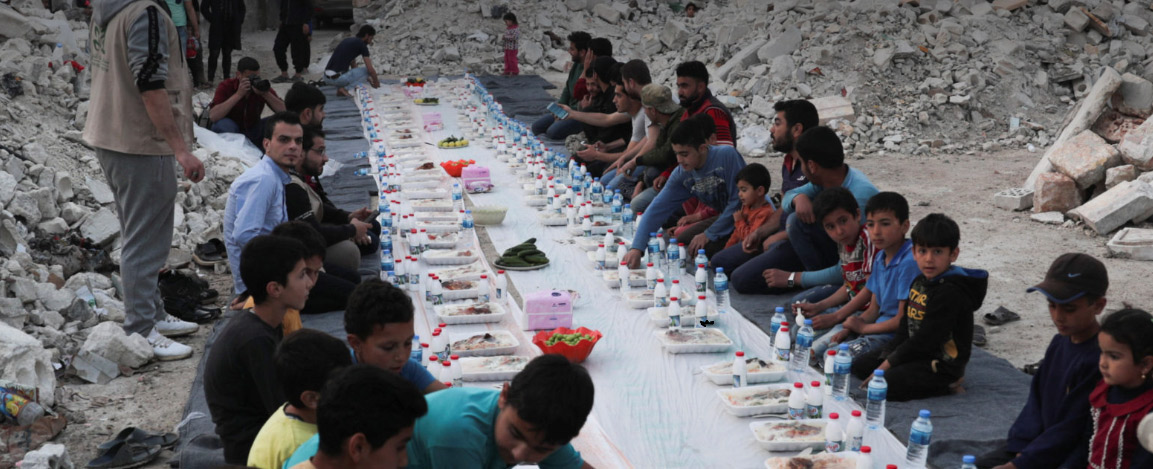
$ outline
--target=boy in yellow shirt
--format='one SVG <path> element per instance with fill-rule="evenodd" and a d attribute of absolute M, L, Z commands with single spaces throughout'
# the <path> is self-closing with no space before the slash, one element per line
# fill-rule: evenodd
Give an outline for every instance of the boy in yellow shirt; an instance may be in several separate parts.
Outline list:
<path fill-rule="evenodd" d="M 352 360 L 347 348 L 340 340 L 320 331 L 309 329 L 302 329 L 286 337 L 280 345 L 275 356 L 276 373 L 288 401 L 269 418 L 260 430 L 248 455 L 247 466 L 263 469 L 279 469 L 300 445 L 317 433 L 317 410 L 321 390 L 325 385 L 329 374 L 336 369 L 351 365 Z"/>

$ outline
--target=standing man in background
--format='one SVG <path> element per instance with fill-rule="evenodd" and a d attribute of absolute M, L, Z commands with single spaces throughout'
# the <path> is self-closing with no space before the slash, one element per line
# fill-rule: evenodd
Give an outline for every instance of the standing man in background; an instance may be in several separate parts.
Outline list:
<path fill-rule="evenodd" d="M 246 12 L 244 0 L 203 0 L 203 13 L 205 18 L 210 24 L 208 43 L 209 53 L 207 69 L 207 82 L 211 83 L 214 79 L 218 58 L 222 66 L 222 79 L 231 75 L 231 51 L 241 49 L 241 30 Z"/>
<path fill-rule="evenodd" d="M 204 164 L 188 150 L 193 140 L 190 75 L 179 44 L 180 36 L 164 3 L 144 0 L 105 0 L 94 3 L 91 30 L 92 99 L 83 137 L 86 143 L 93 147 L 113 194 L 120 225 L 122 252 L 120 271 L 124 292 L 125 320 L 123 326 L 126 333 L 143 335 L 152 346 L 157 360 L 172 360 L 190 357 L 193 349 L 165 337 L 192 334 L 199 326 L 168 316 L 158 286 L 158 276 L 167 259 L 172 241 L 177 186 L 174 160 L 183 167 L 185 177 L 195 183 L 204 177 Z"/>
<path fill-rule="evenodd" d="M 307 69 L 310 61 L 310 48 L 309 39 L 311 32 L 310 26 L 313 14 L 313 6 L 309 0 L 280 0 L 280 25 L 273 46 L 273 53 L 281 74 L 272 80 L 273 83 L 286 83 L 292 81 L 303 81 L 302 72 Z M 292 50 L 292 63 L 296 73 L 289 79 L 288 72 L 288 62 L 286 53 L 290 45 Z"/>

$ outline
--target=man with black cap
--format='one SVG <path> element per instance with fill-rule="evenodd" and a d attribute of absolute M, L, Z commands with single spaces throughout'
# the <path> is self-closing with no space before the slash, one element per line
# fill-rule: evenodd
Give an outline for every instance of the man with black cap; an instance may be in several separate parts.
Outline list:
<path fill-rule="evenodd" d="M 1108 285 L 1108 274 L 1103 263 L 1090 255 L 1079 253 L 1067 253 L 1057 258 L 1050 267 L 1043 281 L 1026 291 L 1040 292 L 1047 298 L 1048 310 L 1058 333 L 1050 342 L 1040 366 L 1033 378 L 1027 402 L 1011 428 L 1004 446 L 983 456 L 976 462 L 979 468 L 1022 469 L 1059 467 L 1077 446 L 1085 444 L 1082 437 L 1089 419 L 1089 395 L 1101 378 L 1098 362 L 1101 353 L 1096 336 L 1100 328 L 1097 318 L 1105 308 Z"/>

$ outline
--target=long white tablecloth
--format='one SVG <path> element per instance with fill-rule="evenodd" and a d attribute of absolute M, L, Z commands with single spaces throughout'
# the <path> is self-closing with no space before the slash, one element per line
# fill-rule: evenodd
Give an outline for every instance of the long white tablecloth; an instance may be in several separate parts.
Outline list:
<path fill-rule="evenodd" d="M 581 295 L 574 308 L 574 327 L 585 326 L 605 334 L 585 364 L 594 381 L 597 391 L 593 413 L 574 444 L 590 464 L 599 467 L 673 468 L 678 467 L 762 467 L 766 458 L 789 454 L 767 452 L 758 445 L 748 424 L 758 420 L 729 415 L 715 392 L 720 388 L 701 376 L 700 366 L 731 359 L 734 350 L 743 350 L 750 356 L 769 357 L 770 340 L 764 332 L 736 312 L 723 319 L 723 331 L 735 341 L 735 347 L 724 353 L 668 354 L 661 348 L 646 310 L 628 308 L 617 291 L 606 286 L 583 250 L 572 244 L 566 227 L 544 227 L 537 219 L 538 210 L 527 206 L 521 185 L 506 164 L 497 160 L 495 153 L 475 140 L 466 149 L 441 149 L 425 145 L 438 161 L 469 159 L 489 168 L 494 186 L 493 192 L 467 195 L 473 205 L 504 205 L 509 211 L 502 225 L 485 227 L 498 253 L 531 237 L 552 262 L 545 270 L 507 273 L 520 294 L 548 289 L 572 289 Z M 867 433 L 865 444 L 873 447 L 875 468 L 889 463 L 904 465 L 905 447 L 884 429 Z M 418 131 L 422 113 L 440 112 L 445 129 L 424 134 L 427 142 L 434 143 L 450 135 L 462 136 L 454 108 L 448 104 L 447 92 L 439 106 L 411 108 Z M 496 324 L 448 326 L 451 333 L 504 329 L 516 335 L 521 344 L 516 354 L 534 356 L 541 352 L 529 342 L 534 331 L 522 331 L 523 323 L 508 319 Z M 422 301 L 413 301 L 420 304 L 416 330 L 425 339 L 438 320 Z M 846 418 L 852 409 L 862 410 L 853 401 L 825 402 L 825 413 L 838 412 Z M 799 377 L 791 371 L 787 381 L 824 380 L 814 369 Z M 399 88 L 374 89 L 377 102 L 400 93 Z M 687 276 L 681 283 L 693 284 Z M 514 306 L 515 316 L 520 317 L 519 309 Z"/>

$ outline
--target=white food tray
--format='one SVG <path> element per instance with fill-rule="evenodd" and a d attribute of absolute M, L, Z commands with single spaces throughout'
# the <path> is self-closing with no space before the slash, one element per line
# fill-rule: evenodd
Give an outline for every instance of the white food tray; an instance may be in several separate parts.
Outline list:
<path fill-rule="evenodd" d="M 553 213 L 541 213 L 539 216 L 540 223 L 544 226 L 563 226 L 567 224 L 567 217 L 564 215 Z"/>
<path fill-rule="evenodd" d="M 410 191 L 406 189 L 402 194 L 410 200 L 425 199 L 447 199 L 451 196 L 448 191 L 443 189 L 434 189 L 430 190 L 426 189 L 422 190 L 414 190 Z"/>
<path fill-rule="evenodd" d="M 505 381 L 512 380 L 527 364 L 532 357 L 512 355 L 514 356 L 494 357 L 464 357 L 460 359 L 462 370 L 462 380 L 467 381 Z M 494 370 L 484 367 L 484 363 L 499 359 L 516 359 L 524 362 L 513 366 L 517 369 L 511 370 Z"/>
<path fill-rule="evenodd" d="M 464 302 L 464 303 L 440 305 L 434 306 L 434 309 L 440 322 L 452 325 L 500 322 L 508 312 L 504 307 L 497 303 L 489 302 L 488 305 L 493 314 L 455 315 L 446 315 L 445 313 L 450 311 L 467 308 L 479 304 L 475 302 Z"/>
<path fill-rule="evenodd" d="M 479 350 L 459 350 L 454 347 L 451 352 L 462 357 L 469 356 L 493 356 L 513 354 L 520 345 L 518 340 L 510 332 L 501 330 L 495 331 L 485 331 L 473 333 L 459 333 L 451 335 L 450 339 L 453 344 L 459 341 L 466 340 L 472 337 L 480 335 L 489 334 L 510 345 Z"/>
<path fill-rule="evenodd" d="M 404 181 L 400 184 L 404 191 L 413 190 L 420 190 L 435 189 L 441 187 L 441 181 L 433 180 L 427 180 L 423 181 Z"/>
<path fill-rule="evenodd" d="M 616 233 L 620 228 L 620 224 L 605 224 L 607 225 L 593 226 L 591 228 L 591 233 L 595 236 L 599 236 L 603 237 L 611 228 Z M 579 225 L 569 229 L 570 234 L 576 237 L 580 237 L 584 234 L 583 227 Z M 595 244 L 593 249 L 596 249 Z"/>
<path fill-rule="evenodd" d="M 449 280 L 469 280 L 474 281 L 479 280 L 481 275 L 486 275 L 488 272 L 487 268 L 483 262 L 475 262 L 470 264 L 447 268 L 436 269 L 429 272 L 437 276 L 442 279 Z"/>
<path fill-rule="evenodd" d="M 771 457 L 765 461 L 765 465 L 766 469 L 788 469 L 795 466 L 789 466 L 790 461 L 795 457 L 800 458 L 805 458 L 814 463 L 814 467 L 819 467 L 829 469 L 872 469 L 872 466 L 862 466 L 864 460 L 859 453 L 847 452 L 841 452 L 837 453 L 820 453 L 809 455 L 800 455 L 789 457 Z"/>
<path fill-rule="evenodd" d="M 723 352 L 729 349 L 733 344 L 732 340 L 727 337 L 723 332 L 717 329 L 709 328 L 704 329 L 681 329 L 677 331 L 669 329 L 654 331 L 654 334 L 668 353 L 678 354 L 679 353 L 710 353 Z M 718 335 L 724 338 L 725 343 L 715 344 L 676 343 L 668 341 L 668 335 L 675 332 L 688 333 L 692 334 L 699 333 Z"/>
<path fill-rule="evenodd" d="M 660 328 L 667 328 L 671 326 L 667 307 L 651 307 L 646 310 L 654 326 Z M 695 315 L 693 308 L 682 308 L 681 323 L 681 328 L 694 328 L 699 320 Z"/>
<path fill-rule="evenodd" d="M 729 401 L 730 397 L 740 398 L 764 391 L 786 390 L 792 393 L 794 388 L 789 384 L 773 384 L 769 385 L 752 386 L 737 388 L 724 388 L 716 390 L 718 397 L 728 412 L 738 417 L 749 417 L 766 414 L 777 414 L 788 413 L 788 401 L 787 394 L 784 399 L 771 404 L 751 406 L 736 405 Z"/>
<path fill-rule="evenodd" d="M 761 359 L 768 364 L 768 368 L 757 372 L 747 372 L 748 384 L 754 384 L 776 382 L 783 380 L 788 372 L 786 367 L 778 363 L 773 362 L 771 359 L 767 360 Z M 732 385 L 731 365 L 733 360 L 727 360 L 720 362 L 703 366 L 700 368 L 705 377 L 715 384 L 720 385 Z M 728 365 L 725 369 L 726 371 L 719 373 L 713 371 L 716 367 Z M 746 357 L 746 360 L 753 358 L 760 358 L 758 357 Z"/>
<path fill-rule="evenodd" d="M 427 233 L 431 236 L 436 236 L 436 239 L 430 239 L 427 245 L 432 249 L 454 249 L 460 239 L 460 232 L 448 232 L 446 233 Z"/>
<path fill-rule="evenodd" d="M 543 207 L 547 205 L 547 197 L 543 195 L 531 195 L 525 197 L 525 204 L 530 207 Z"/>
<path fill-rule="evenodd" d="M 478 298 L 480 293 L 478 288 L 479 283 L 474 281 L 458 280 L 471 283 L 473 287 L 459 290 L 453 290 L 443 289 L 443 299 L 447 301 Z M 441 279 L 442 286 L 447 279 Z"/>
<path fill-rule="evenodd" d="M 651 290 L 644 289 L 640 290 L 633 289 L 625 294 L 625 300 L 628 307 L 635 309 L 646 309 L 655 305 L 654 301 L 655 299 Z"/>
<path fill-rule="evenodd" d="M 602 272 L 602 279 L 609 288 L 620 289 L 619 274 L 619 270 L 615 269 L 609 269 Z M 645 287 L 645 269 L 636 269 L 634 270 L 630 270 L 629 281 L 631 287 Z M 637 274 L 639 274 L 639 278 L 638 280 Z M 619 268 L 619 263 L 617 267 Z"/>
<path fill-rule="evenodd" d="M 601 243 L 604 241 L 604 233 L 599 237 L 580 237 L 576 238 L 575 243 L 580 249 L 587 251 L 596 251 Z M 615 236 L 613 240 L 614 244 L 619 245 L 622 240 L 619 236 Z M 626 243 L 626 249 L 629 247 Z M 605 249 L 608 249 L 607 244 Z"/>
<path fill-rule="evenodd" d="M 772 452 L 785 451 L 799 451 L 808 448 L 819 449 L 823 449 L 825 444 L 825 430 L 826 424 L 824 420 L 810 419 L 788 421 L 776 420 L 751 422 L 749 426 L 759 444 L 765 449 Z M 758 430 L 759 428 L 774 425 L 811 425 L 820 427 L 820 431 L 814 436 L 809 439 L 803 440 L 771 440 L 763 439 L 763 435 Z"/>
<path fill-rule="evenodd" d="M 429 199 L 427 200 L 417 200 L 412 202 L 413 212 L 452 212 L 453 206 L 452 200 L 444 199 Z"/>
<path fill-rule="evenodd" d="M 432 249 L 424 252 L 421 256 L 424 261 L 431 265 L 462 265 L 471 263 L 477 260 L 479 256 L 475 249 L 461 250 L 448 250 Z M 459 255 L 466 252 L 470 254 L 467 255 Z"/>
<path fill-rule="evenodd" d="M 415 225 L 418 231 L 423 229 L 430 233 L 447 233 L 459 231 L 461 228 L 459 224 L 454 222 L 453 223 L 433 222 L 419 222 Z"/>

